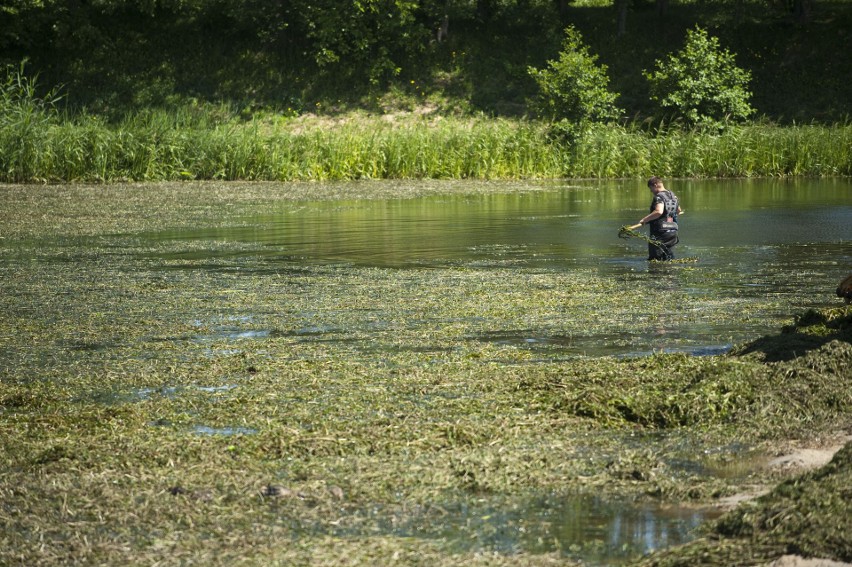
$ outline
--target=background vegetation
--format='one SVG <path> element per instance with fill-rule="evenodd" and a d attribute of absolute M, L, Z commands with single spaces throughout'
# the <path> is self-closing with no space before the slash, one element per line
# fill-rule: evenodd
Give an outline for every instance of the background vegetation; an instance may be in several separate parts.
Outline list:
<path fill-rule="evenodd" d="M 211 179 L 302 180 L 381 178 L 476 178 L 643 177 L 650 171 L 670 177 L 845 175 L 852 173 L 852 127 L 847 119 L 852 98 L 850 57 L 851 2 L 752 0 L 709 2 L 558 0 L 377 0 L 276 2 L 215 0 L 13 0 L 0 7 L 0 104 L 0 182 L 23 182 Z"/>
<path fill-rule="evenodd" d="M 683 45 L 687 30 L 699 25 L 735 55 L 736 64 L 752 74 L 753 105 L 759 115 L 778 123 L 843 121 L 849 115 L 852 98 L 852 31 L 852 2 L 822 0 L 723 0 L 719 1 L 635 0 L 350 0 L 293 0 L 288 2 L 213 0 L 7 0 L 0 9 L 0 63 L 16 65 L 27 58 L 29 74 L 39 73 L 45 89 L 64 85 L 65 103 L 115 120 L 131 109 L 199 102 L 226 102 L 250 116 L 262 108 L 290 114 L 360 108 L 378 112 L 425 105 L 443 110 L 482 111 L 489 115 L 519 116 L 527 113 L 527 101 L 536 94 L 536 84 L 526 70 L 558 58 L 566 27 L 574 26 L 600 65 L 607 67 L 612 91 L 620 94 L 617 104 L 631 119 L 652 117 L 654 109 L 644 71 Z"/>

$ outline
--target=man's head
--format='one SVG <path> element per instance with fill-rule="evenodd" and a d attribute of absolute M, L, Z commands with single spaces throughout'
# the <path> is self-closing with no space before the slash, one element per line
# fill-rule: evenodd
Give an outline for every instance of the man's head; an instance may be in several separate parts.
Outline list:
<path fill-rule="evenodd" d="M 664 188 L 663 180 L 658 176 L 654 176 L 647 180 L 649 181 L 647 183 L 649 189 L 653 191 Z"/>

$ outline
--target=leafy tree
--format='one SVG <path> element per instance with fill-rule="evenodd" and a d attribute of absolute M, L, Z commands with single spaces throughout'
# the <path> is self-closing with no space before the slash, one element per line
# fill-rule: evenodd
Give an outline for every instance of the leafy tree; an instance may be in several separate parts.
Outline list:
<path fill-rule="evenodd" d="M 720 47 L 718 38 L 709 36 L 706 31 L 696 26 L 695 30 L 687 30 L 687 37 L 683 49 L 664 60 L 657 60 L 654 72 L 644 70 L 643 74 L 650 84 L 651 99 L 659 104 L 664 111 L 670 112 L 690 126 L 699 125 L 718 127 L 728 120 L 743 120 L 755 111 L 749 104 L 751 93 L 747 88 L 751 77 L 750 72 L 736 66 L 733 53 Z"/>
<path fill-rule="evenodd" d="M 581 34 L 572 25 L 565 29 L 565 35 L 558 60 L 548 60 L 546 69 L 528 68 L 529 73 L 538 85 L 539 93 L 532 102 L 532 107 L 539 115 L 549 119 L 580 127 L 593 122 L 605 122 L 619 118 L 623 112 L 614 104 L 619 95 L 608 89 L 609 79 L 606 65 L 596 65 L 597 56 L 590 53 L 588 47 L 584 45 Z"/>
<path fill-rule="evenodd" d="M 419 4 L 410 0 L 351 0 L 344 2 L 336 0 L 300 0 L 295 4 L 300 5 L 299 13 L 300 26 L 307 34 L 308 51 L 320 69 L 336 76 L 343 81 L 366 79 L 372 85 L 382 85 L 389 79 L 399 74 L 403 64 L 416 59 L 428 43 L 431 32 L 416 22 L 415 14 Z"/>

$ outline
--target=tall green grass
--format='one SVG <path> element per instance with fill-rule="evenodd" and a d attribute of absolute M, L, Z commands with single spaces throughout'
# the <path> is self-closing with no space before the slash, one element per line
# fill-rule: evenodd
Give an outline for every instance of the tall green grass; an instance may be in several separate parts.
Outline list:
<path fill-rule="evenodd" d="M 693 130 L 670 129 L 660 134 L 652 135 L 634 127 L 599 127 L 586 135 L 576 147 L 566 174 L 578 177 L 626 177 L 641 176 L 650 172 L 669 177 L 766 177 L 789 176 L 847 176 L 852 174 L 852 125 L 847 123 L 828 126 L 809 125 L 779 126 L 758 124 L 732 127 L 721 133 Z"/>
<path fill-rule="evenodd" d="M 525 120 L 411 116 L 393 121 L 381 116 L 351 115 L 335 121 L 317 118 L 243 120 L 225 107 L 203 108 L 189 106 L 171 111 L 150 111 L 134 114 L 115 124 L 87 114 L 70 115 L 57 112 L 51 100 L 36 98 L 32 83 L 13 73 L 0 88 L 0 182 L 99 182 L 195 179 L 226 180 L 320 180 L 427 178 L 445 179 L 580 178 L 644 177 L 651 173 L 672 177 L 852 176 L 852 124 L 828 126 L 802 125 L 783 127 L 762 124 L 732 127 L 722 133 L 669 129 L 654 134 L 634 125 L 593 127 L 572 143 L 560 143 L 548 135 L 548 124 Z"/>

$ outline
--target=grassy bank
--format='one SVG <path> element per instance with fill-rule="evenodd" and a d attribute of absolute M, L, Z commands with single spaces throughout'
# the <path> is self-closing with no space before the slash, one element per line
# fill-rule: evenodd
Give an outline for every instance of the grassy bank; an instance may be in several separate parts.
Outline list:
<path fill-rule="evenodd" d="M 88 116 L 62 117 L 47 107 L 19 117 L 9 114 L 0 123 L 0 182 L 92 182 L 194 180 L 330 180 L 428 178 L 445 179 L 582 178 L 646 177 L 651 172 L 668 177 L 833 176 L 852 174 L 852 126 L 846 124 L 831 126 L 803 125 L 786 127 L 754 125 L 732 127 L 723 133 L 672 130 L 653 133 L 631 126 L 600 126 L 589 131 L 572 144 L 552 138 L 546 124 L 526 120 L 444 117 L 422 114 L 387 116 L 350 115 L 334 119 L 313 117 L 256 119 L 244 123 L 226 112 L 188 109 L 172 113 L 154 112 L 134 115 L 114 126 Z"/>
<path fill-rule="evenodd" d="M 590 270 L 556 271 L 501 266 L 392 269 L 274 261 L 239 264 L 228 254 L 211 254 L 208 240 L 146 239 L 143 235 L 183 227 L 206 227 L 274 202 L 287 187 L 175 184 L 153 193 L 150 186 L 7 188 L 0 287 L 0 565 L 124 564 L 299 565 L 565 565 L 603 543 L 586 541 L 576 549 L 558 548 L 559 523 L 528 521 L 524 511 L 537 501 L 559 502 L 580 494 L 600 495 L 621 505 L 708 506 L 748 485 L 783 483 L 791 474 L 760 467 L 762 460 L 790 438 L 806 443 L 852 426 L 852 306 L 791 315 L 787 326 L 723 356 L 654 355 L 640 358 L 547 359 L 515 346 L 470 338 L 483 330 L 537 328 L 556 323 L 619 332 L 644 319 L 655 292 L 650 285 L 627 286 Z M 659 559 L 670 563 L 700 556 L 710 565 L 745 564 L 790 552 L 796 530 L 808 529 L 798 550 L 849 561 L 849 498 L 839 498 L 852 479 L 848 450 L 822 472 L 782 484 L 760 503 L 760 516 L 736 510 L 714 529 L 729 539 L 712 552 L 713 537 Z M 737 297 L 680 297 L 673 291 L 672 300 L 723 317 L 766 317 L 755 297 L 747 310 Z M 686 289 L 708 275 L 685 266 L 679 274 Z M 242 253 L 239 242 L 223 241 L 218 251 Z M 504 537 L 517 537 L 511 552 L 498 548 Z M 300 198 L 310 198 L 311 188 L 296 183 Z"/>

